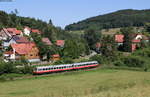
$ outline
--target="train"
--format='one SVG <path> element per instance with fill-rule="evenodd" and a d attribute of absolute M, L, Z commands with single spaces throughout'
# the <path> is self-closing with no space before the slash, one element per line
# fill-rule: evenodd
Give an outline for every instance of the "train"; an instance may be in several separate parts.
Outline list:
<path fill-rule="evenodd" d="M 64 64 L 58 65 L 44 66 L 35 67 L 33 70 L 33 74 L 40 74 L 51 73 L 65 71 L 74 70 L 83 69 L 95 67 L 99 66 L 99 63 L 96 61 L 92 61 L 88 62 L 84 62 L 69 64 Z"/>

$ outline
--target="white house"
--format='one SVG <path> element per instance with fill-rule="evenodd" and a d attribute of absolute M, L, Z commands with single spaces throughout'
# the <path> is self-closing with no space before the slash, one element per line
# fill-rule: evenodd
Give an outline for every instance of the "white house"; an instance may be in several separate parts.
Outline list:
<path fill-rule="evenodd" d="M 28 27 L 25 27 L 24 30 L 24 34 L 28 36 L 30 35 L 31 31 L 32 30 Z"/>

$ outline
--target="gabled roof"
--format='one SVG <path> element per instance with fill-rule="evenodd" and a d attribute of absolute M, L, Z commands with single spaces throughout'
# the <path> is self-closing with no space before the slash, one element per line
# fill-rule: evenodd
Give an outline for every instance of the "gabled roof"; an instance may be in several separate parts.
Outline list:
<path fill-rule="evenodd" d="M 36 46 L 35 43 L 22 43 L 20 44 L 11 44 L 11 46 L 13 49 L 13 51 L 14 49 L 16 53 L 22 55 L 24 55 L 30 53 L 30 52 L 32 49 L 32 48 Z"/>
<path fill-rule="evenodd" d="M 51 41 L 47 38 L 42 38 L 42 42 L 43 42 L 47 45 L 52 45 Z"/>
<path fill-rule="evenodd" d="M 57 40 L 56 43 L 57 46 L 64 46 L 65 42 L 64 40 Z"/>
<path fill-rule="evenodd" d="M 52 57 L 60 57 L 60 55 L 59 54 L 56 54 L 52 55 Z"/>
<path fill-rule="evenodd" d="M 37 29 L 36 29 L 31 29 L 31 32 L 39 34 L 43 33 L 39 30 Z"/>
<path fill-rule="evenodd" d="M 6 30 L 10 33 L 8 34 L 14 35 L 18 35 L 22 33 L 21 31 L 16 29 L 17 28 L 6 28 Z"/>
<path fill-rule="evenodd" d="M 132 42 L 135 43 L 140 43 L 142 41 L 140 39 L 136 40 L 137 39 L 133 39 Z"/>
<path fill-rule="evenodd" d="M 119 34 L 115 35 L 115 41 L 119 43 L 123 43 L 124 39 L 124 35 L 122 34 Z"/>
<path fill-rule="evenodd" d="M 13 54 L 13 51 L 7 51 L 5 52 L 4 53 L 4 54 L 8 54 L 9 55 Z"/>
<path fill-rule="evenodd" d="M 28 43 L 29 41 L 27 37 L 23 37 L 15 36 L 12 38 L 18 43 Z"/>

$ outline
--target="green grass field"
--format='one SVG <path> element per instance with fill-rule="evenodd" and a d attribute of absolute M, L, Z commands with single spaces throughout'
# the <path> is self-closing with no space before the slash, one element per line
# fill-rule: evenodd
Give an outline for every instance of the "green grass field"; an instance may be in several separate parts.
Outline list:
<path fill-rule="evenodd" d="M 0 97 L 150 97 L 150 91 L 149 93 L 150 87 L 150 72 L 133 71 L 123 70 L 103 69 L 100 69 L 96 70 L 86 71 L 70 72 L 58 74 L 51 74 L 45 77 L 45 76 L 36 77 L 25 79 L 20 79 L 13 81 L 0 82 Z"/>

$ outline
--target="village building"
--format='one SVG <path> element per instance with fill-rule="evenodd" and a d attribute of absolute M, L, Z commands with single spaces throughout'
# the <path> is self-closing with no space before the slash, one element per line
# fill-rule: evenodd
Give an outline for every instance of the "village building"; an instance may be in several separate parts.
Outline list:
<path fill-rule="evenodd" d="M 115 37 L 115 42 L 119 45 L 123 45 L 124 37 L 124 35 L 122 34 L 116 34 Z"/>
<path fill-rule="evenodd" d="M 14 44 L 16 43 L 12 44 L 11 45 L 12 50 L 8 51 L 4 53 L 5 60 L 18 60 L 22 58 L 20 57 L 23 57 L 29 61 L 30 62 L 39 62 L 40 60 L 39 51 L 35 44 L 36 43 L 29 42 L 31 43 L 26 43 Z"/>
<path fill-rule="evenodd" d="M 31 29 L 31 33 L 43 34 L 42 33 L 40 30 L 36 29 Z"/>
<path fill-rule="evenodd" d="M 8 40 L 4 40 L 2 44 L 2 46 L 4 49 L 8 48 L 11 44 L 16 43 L 28 43 L 29 41 L 27 37 L 24 37 L 20 36 L 22 37 L 17 36 L 13 36 L 12 38 Z"/>
<path fill-rule="evenodd" d="M 60 47 L 64 47 L 65 41 L 63 40 L 57 40 L 56 43 L 56 45 Z"/>
<path fill-rule="evenodd" d="M 25 27 L 23 33 L 24 31 L 24 34 L 28 36 L 32 33 L 42 34 L 42 32 L 41 31 L 37 29 L 33 29 L 28 27 Z"/>
<path fill-rule="evenodd" d="M 142 40 L 146 42 L 149 42 L 149 38 L 146 36 L 142 34 L 131 34 L 132 39 L 132 43 L 131 47 L 132 51 L 135 51 L 137 49 L 137 45 L 140 43 L 141 43 Z M 115 41 L 118 45 L 119 46 L 123 45 L 124 39 L 124 35 L 122 34 L 116 34 L 115 37 Z"/>
<path fill-rule="evenodd" d="M 24 32 L 25 35 L 29 36 L 31 32 L 31 28 L 27 27 L 25 27 L 23 32 Z"/>
<path fill-rule="evenodd" d="M 59 54 L 56 54 L 52 55 L 51 61 L 52 59 L 52 61 L 56 61 L 60 60 L 60 55 Z"/>
<path fill-rule="evenodd" d="M 42 38 L 42 42 L 45 43 L 45 44 L 50 46 L 51 44 L 52 46 L 52 42 L 47 38 Z"/>
<path fill-rule="evenodd" d="M 16 35 L 19 36 L 23 36 L 23 33 L 19 30 L 18 30 L 15 28 L 3 28 L 0 32 L 0 40 L 8 40 L 12 38 L 12 37 Z"/>

